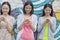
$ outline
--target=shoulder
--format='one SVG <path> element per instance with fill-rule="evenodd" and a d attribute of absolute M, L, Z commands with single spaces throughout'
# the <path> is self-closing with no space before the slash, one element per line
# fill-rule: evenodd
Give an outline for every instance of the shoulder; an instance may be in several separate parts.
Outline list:
<path fill-rule="evenodd" d="M 36 16 L 38 15 L 32 14 L 32 16 Z"/>
<path fill-rule="evenodd" d="M 16 21 L 14 17 L 13 16 L 9 16 L 9 19 L 13 20 L 11 21 Z"/>
<path fill-rule="evenodd" d="M 24 16 L 24 14 L 21 14 L 17 16 L 19 18 Z"/>
<path fill-rule="evenodd" d="M 37 18 L 37 15 L 33 14 L 32 15 L 33 18 Z"/>
<path fill-rule="evenodd" d="M 44 19 L 44 17 L 39 17 L 39 20 Z"/>
<path fill-rule="evenodd" d="M 9 15 L 10 16 L 8 17 L 13 19 L 14 17 Z"/>
<path fill-rule="evenodd" d="M 55 17 L 51 17 L 51 19 L 56 20 L 56 18 Z"/>

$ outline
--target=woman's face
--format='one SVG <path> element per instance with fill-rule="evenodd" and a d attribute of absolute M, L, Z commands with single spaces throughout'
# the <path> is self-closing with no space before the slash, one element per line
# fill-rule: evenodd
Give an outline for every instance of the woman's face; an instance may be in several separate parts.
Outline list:
<path fill-rule="evenodd" d="M 50 15 L 51 11 L 51 8 L 47 7 L 48 8 L 45 8 L 44 12 L 45 10 L 45 15 Z"/>
<path fill-rule="evenodd" d="M 2 10 L 3 14 L 8 14 L 9 10 L 9 6 L 6 4 L 5 4 L 2 6 Z"/>
<path fill-rule="evenodd" d="M 30 13 L 32 9 L 33 8 L 29 5 L 27 5 L 26 4 L 25 9 L 26 14 L 30 14 Z"/>

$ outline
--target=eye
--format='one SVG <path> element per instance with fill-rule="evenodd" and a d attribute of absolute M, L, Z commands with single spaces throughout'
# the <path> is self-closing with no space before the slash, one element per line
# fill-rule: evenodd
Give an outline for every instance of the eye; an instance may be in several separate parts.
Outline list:
<path fill-rule="evenodd" d="M 5 9 L 9 9 L 7 8 L 2 8 Z"/>

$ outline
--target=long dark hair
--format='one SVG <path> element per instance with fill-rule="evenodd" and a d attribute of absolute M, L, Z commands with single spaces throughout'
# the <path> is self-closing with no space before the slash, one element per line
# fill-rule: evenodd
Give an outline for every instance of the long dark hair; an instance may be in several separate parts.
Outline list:
<path fill-rule="evenodd" d="M 6 4 L 9 6 L 9 10 L 8 15 L 10 15 L 11 11 L 11 7 L 9 3 L 10 2 L 4 2 L 3 1 L 2 6 Z M 1 10 L 1 16 L 3 13 L 1 8 Z"/>
<path fill-rule="evenodd" d="M 30 5 L 32 8 L 31 13 L 30 11 L 30 15 L 32 15 L 34 11 L 33 8 L 33 6 L 32 2 L 28 1 L 24 4 L 23 10 L 24 14 L 26 14 L 25 10 L 25 6 Z"/>
<path fill-rule="evenodd" d="M 45 11 L 44 11 L 47 7 L 51 8 L 51 11 L 50 16 L 53 16 L 53 9 L 51 4 L 46 4 L 45 6 L 44 4 L 43 15 L 41 16 L 45 16 Z"/>

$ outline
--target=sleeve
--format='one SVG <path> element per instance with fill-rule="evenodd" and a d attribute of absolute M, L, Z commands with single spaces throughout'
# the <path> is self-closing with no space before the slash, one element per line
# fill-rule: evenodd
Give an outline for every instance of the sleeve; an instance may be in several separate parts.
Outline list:
<path fill-rule="evenodd" d="M 52 22 L 53 24 L 51 28 L 50 26 L 51 31 L 54 33 L 56 29 L 56 18 L 55 17 L 51 18 L 53 19 Z"/>
<path fill-rule="evenodd" d="M 22 20 L 22 18 L 20 14 L 17 18 L 17 28 L 23 23 Z"/>
<path fill-rule="evenodd" d="M 34 33 L 36 31 L 37 25 L 37 16 L 35 14 L 32 19 L 33 19 L 32 25 L 34 26 L 32 27 L 35 27 Z"/>
<path fill-rule="evenodd" d="M 41 32 L 43 28 L 41 25 L 43 22 L 42 21 L 42 17 L 40 17 L 38 23 L 38 32 Z"/>
<path fill-rule="evenodd" d="M 13 28 L 16 22 L 15 18 L 10 16 L 11 17 L 10 22 L 8 19 L 9 26 L 10 24 Z"/>
<path fill-rule="evenodd" d="M 14 17 L 13 18 L 12 20 L 13 26 L 16 24 L 16 21 Z"/>
<path fill-rule="evenodd" d="M 15 18 L 13 17 L 11 17 L 11 22 L 10 20 L 11 26 L 14 26 L 16 22 Z"/>

